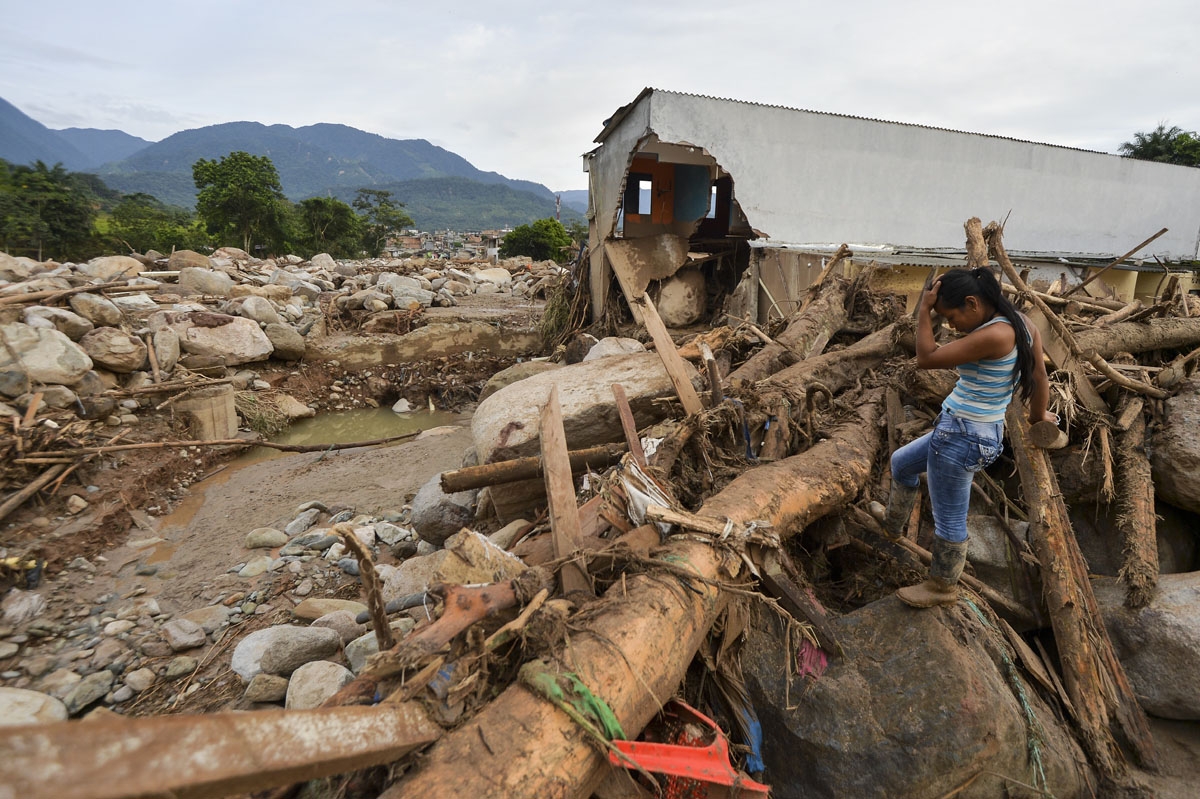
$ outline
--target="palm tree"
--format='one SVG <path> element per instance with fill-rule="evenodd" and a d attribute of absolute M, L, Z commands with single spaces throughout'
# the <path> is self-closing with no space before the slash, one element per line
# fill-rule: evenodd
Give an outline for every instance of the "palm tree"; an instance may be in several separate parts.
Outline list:
<path fill-rule="evenodd" d="M 1197 165 L 1195 154 L 1196 133 L 1182 130 L 1179 126 L 1167 127 L 1165 122 L 1161 122 L 1151 133 L 1136 132 L 1132 142 L 1122 143 L 1118 149 L 1121 154 L 1132 158 L 1176 164 Z"/>

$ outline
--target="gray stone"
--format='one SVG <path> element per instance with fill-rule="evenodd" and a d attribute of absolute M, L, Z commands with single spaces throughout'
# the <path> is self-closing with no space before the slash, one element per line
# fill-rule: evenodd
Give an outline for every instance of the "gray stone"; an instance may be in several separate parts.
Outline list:
<path fill-rule="evenodd" d="M 303 664 L 328 658 L 337 654 L 343 645 L 337 631 L 327 628 L 299 627 L 285 627 L 287 632 L 276 637 L 267 645 L 260 660 L 261 670 L 271 674 L 288 675 Z"/>
<path fill-rule="evenodd" d="M 193 673 L 198 668 L 199 662 L 196 658 L 188 656 L 180 656 L 173 658 L 168 665 L 163 675 L 164 679 L 168 681 L 172 681 L 180 679 Z"/>
<path fill-rule="evenodd" d="M 349 642 L 345 647 L 344 653 L 352 671 L 356 674 L 361 673 L 370 656 L 379 652 L 379 646 L 374 632 L 370 631 Z M 394 637 L 399 640 L 415 627 L 416 622 L 412 618 L 403 617 L 388 624 L 393 631 Z"/>
<path fill-rule="evenodd" d="M 161 631 L 164 638 L 173 651 L 177 652 L 202 646 L 208 642 L 204 629 L 198 624 L 188 619 L 180 617 L 172 620 L 163 625 Z"/>
<path fill-rule="evenodd" d="M 38 617 L 44 610 L 46 606 L 46 599 L 40 594 L 30 591 L 12 588 L 0 600 L 0 620 L 3 624 L 18 628 Z"/>
<path fill-rule="evenodd" d="M 190 250 L 176 250 L 169 256 L 167 268 L 173 271 L 180 271 L 191 268 L 206 269 L 210 269 L 212 265 L 211 259 L 203 254 Z"/>
<path fill-rule="evenodd" d="M 150 297 L 144 293 L 139 293 L 135 294 L 124 294 L 114 296 L 112 301 L 123 313 L 135 313 L 154 312 L 159 309 L 158 304 Z"/>
<path fill-rule="evenodd" d="M 288 534 L 277 529 L 264 527 L 254 529 L 247 534 L 243 545 L 248 549 L 265 548 L 274 548 L 286 545 L 289 539 Z"/>
<path fill-rule="evenodd" d="M 256 577 L 269 571 L 273 563 L 273 559 L 270 556 L 264 555 L 252 558 L 243 565 L 238 572 L 238 576 L 244 578 L 249 578 Z"/>
<path fill-rule="evenodd" d="M 74 311 L 97 326 L 119 326 L 123 319 L 123 314 L 119 308 L 104 296 L 84 292 L 69 296 L 68 302 Z"/>
<path fill-rule="evenodd" d="M 48 723 L 67 720 L 68 716 L 67 707 L 59 699 L 36 691 L 7 687 L 0 687 L 0 726 L 10 726 Z"/>
<path fill-rule="evenodd" d="M 328 271 L 333 271 L 337 268 L 337 263 L 333 257 L 327 253 L 320 253 L 315 255 L 310 259 L 310 263 L 313 268 Z"/>
<path fill-rule="evenodd" d="M 140 261 L 128 256 L 117 255 L 97 258 L 87 263 L 77 267 L 78 271 L 86 276 L 103 280 L 107 282 L 138 276 L 144 269 L 144 265 Z"/>
<path fill-rule="evenodd" d="M 1160 718 L 1200 721 L 1200 684 L 1195 677 L 1200 656 L 1200 572 L 1159 575 L 1157 594 L 1146 608 L 1132 610 L 1124 606 L 1125 587 L 1114 578 L 1104 577 L 1093 580 L 1091 584 L 1117 655 L 1144 710 Z"/>
<path fill-rule="evenodd" d="M 0 372 L 0 394 L 11 399 L 21 396 L 26 393 L 26 388 L 29 387 L 29 383 L 24 373 L 14 369 L 11 369 Z M 17 412 L 12 415 L 20 415 Z"/>
<path fill-rule="evenodd" d="M 182 293 L 196 295 L 213 295 L 226 298 L 235 281 L 228 275 L 219 271 L 194 267 L 182 269 L 178 279 L 179 288 Z"/>
<path fill-rule="evenodd" d="M 168 326 L 177 333 L 181 348 L 184 352 L 195 355 L 217 357 L 227 366 L 263 360 L 269 357 L 273 349 L 270 341 L 258 324 L 248 319 L 204 311 L 160 312 L 151 315 L 148 321 L 152 330 L 157 331 Z"/>
<path fill-rule="evenodd" d="M 394 413 L 401 414 L 413 412 L 413 408 L 410 402 L 406 398 L 401 398 L 395 403 L 394 403 L 391 409 Z"/>
<path fill-rule="evenodd" d="M 141 368 L 147 359 L 147 348 L 142 340 L 114 327 L 99 327 L 84 335 L 78 344 L 97 366 L 119 373 L 128 373 Z"/>
<path fill-rule="evenodd" d="M 298 667 L 289 681 L 284 708 L 291 710 L 315 709 L 354 678 L 353 672 L 338 664 L 322 660 L 307 663 Z"/>
<path fill-rule="evenodd" d="M 63 700 L 69 715 L 75 716 L 108 694 L 112 687 L 114 680 L 114 674 L 107 670 L 100 670 L 85 677 L 73 687 Z"/>
<path fill-rule="evenodd" d="M 1047 794 L 1061 797 L 1088 795 L 1079 763 L 1086 760 L 1071 732 L 1011 662 L 1017 659 L 1001 633 L 987 626 L 965 601 L 943 609 L 916 611 L 890 596 L 832 621 L 835 636 L 853 657 L 830 658 L 825 672 L 815 679 L 793 674 L 797 652 L 780 647 L 787 636 L 777 617 L 756 607 L 740 658 L 750 702 L 757 712 L 763 729 L 763 755 L 774 798 L 931 797 L 947 795 L 981 773 L 1022 775 L 1031 782 L 1029 758 L 1030 735 L 1036 735 Z M 976 796 L 1000 795 L 992 782 L 970 794 Z M 1036 720 L 1036 732 L 1030 729 L 1027 712 Z"/>
<path fill-rule="evenodd" d="M 253 703 L 273 703 L 283 701 L 287 694 L 289 680 L 281 676 L 259 673 L 250 680 L 243 697 L 245 701 Z"/>
<path fill-rule="evenodd" d="M 40 682 L 40 687 L 43 691 L 60 699 L 65 698 L 75 686 L 82 682 L 82 676 L 68 669 L 59 668 L 42 678 Z"/>
<path fill-rule="evenodd" d="M 77 341 L 84 335 L 94 329 L 94 324 L 90 321 L 77 313 L 61 308 L 41 306 L 31 306 L 24 309 L 23 317 L 26 324 L 30 324 L 31 320 L 38 319 L 49 322 L 51 326 L 68 336 L 72 341 Z"/>
<path fill-rule="evenodd" d="M 98 669 L 107 668 L 115 663 L 127 661 L 129 654 L 129 650 L 125 643 L 116 639 L 108 638 L 96 644 L 90 662 L 92 668 Z"/>
<path fill-rule="evenodd" d="M 328 614 L 338 611 L 348 611 L 356 616 L 360 613 L 367 610 L 367 606 L 360 602 L 353 600 L 319 597 L 314 597 L 305 600 L 292 609 L 292 613 L 295 618 L 311 621 L 318 619 Z"/>
<path fill-rule="evenodd" d="M 600 340 L 588 350 L 586 354 L 582 357 L 581 361 L 586 362 L 617 355 L 638 353 L 646 351 L 645 345 L 635 339 L 620 337 L 607 337 Z"/>
<path fill-rule="evenodd" d="M 140 693 L 146 690 L 152 686 L 156 680 L 156 676 L 153 670 L 146 668 L 141 668 L 124 674 L 124 684 L 136 693 Z"/>
<path fill-rule="evenodd" d="M 287 636 L 292 629 L 297 629 L 286 625 L 277 625 L 251 632 L 241 639 L 235 647 L 231 657 L 230 668 L 241 677 L 244 681 L 248 682 L 257 674 L 261 672 L 261 659 L 266 648 L 275 640 Z"/>
<path fill-rule="evenodd" d="M 442 491 L 439 473 L 431 477 L 417 493 L 411 504 L 410 524 L 421 538 L 435 544 L 441 544 L 450 536 L 472 523 L 474 519 L 478 490 L 470 490 L 448 494 Z"/>
<path fill-rule="evenodd" d="M 0 641 L 0 660 L 6 659 L 15 655 L 19 652 L 20 648 L 19 644 L 6 641 Z"/>
<path fill-rule="evenodd" d="M 273 357 L 280 360 L 291 361 L 302 359 L 305 354 L 306 344 L 305 337 L 289 324 L 280 322 L 267 324 L 264 331 L 273 348 Z"/>
<path fill-rule="evenodd" d="M 75 392 L 65 386 L 59 385 L 49 385 L 41 388 L 42 395 L 42 402 L 48 407 L 61 409 L 74 408 L 77 401 L 77 396 Z"/>
<path fill-rule="evenodd" d="M 246 296 L 243 301 L 238 311 L 240 316 L 250 319 L 261 324 L 280 324 L 282 320 L 270 301 L 264 298 L 256 296 Z"/>
<path fill-rule="evenodd" d="M 201 608 L 182 614 L 179 618 L 195 623 L 207 634 L 213 634 L 223 627 L 227 621 L 231 612 L 228 607 L 219 604 Z"/>
<path fill-rule="evenodd" d="M 366 624 L 359 624 L 356 620 L 356 614 L 348 610 L 336 610 L 318 618 L 311 623 L 310 627 L 323 627 L 335 630 L 339 635 L 343 645 L 362 635 L 366 628 Z"/>
<path fill-rule="evenodd" d="M 1150 451 L 1153 480 L 1159 497 L 1176 506 L 1194 513 L 1200 513 L 1200 439 L 1195 435 L 1200 426 L 1200 376 L 1194 376 L 1180 384 L 1175 394 L 1164 401 L 1165 420 L 1153 437 Z"/>
<path fill-rule="evenodd" d="M 296 536 L 310 529 L 316 522 L 322 513 L 322 509 L 314 507 L 299 513 L 296 518 L 285 527 L 284 532 L 289 536 Z"/>
<path fill-rule="evenodd" d="M 517 363 L 494 374 L 484 385 L 480 392 L 479 403 L 503 388 L 531 376 L 560 369 L 564 365 L 547 361 L 531 361 Z"/>
<path fill-rule="evenodd" d="M 180 357 L 180 343 L 178 334 L 172 328 L 166 328 L 157 332 L 152 339 L 156 358 L 162 371 L 169 372 L 173 370 Z"/>
<path fill-rule="evenodd" d="M 7 344 L 0 348 L 0 371 L 10 370 L 24 372 L 32 382 L 72 385 L 92 368 L 92 361 L 80 346 L 56 329 L 34 328 L 24 324 L 14 323 L 0 326 L 0 335 Z M 14 353 L 20 361 L 13 361 Z"/>

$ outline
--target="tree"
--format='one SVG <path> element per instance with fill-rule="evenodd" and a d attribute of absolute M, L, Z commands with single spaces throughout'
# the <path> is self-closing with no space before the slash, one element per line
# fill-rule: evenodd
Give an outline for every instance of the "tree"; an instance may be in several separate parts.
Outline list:
<path fill-rule="evenodd" d="M 566 259 L 568 250 L 572 243 L 571 237 L 559 221 L 552 218 L 538 219 L 530 224 L 518 226 L 505 235 L 499 251 L 500 257 L 528 256 L 537 261 L 546 260 L 562 261 Z"/>
<path fill-rule="evenodd" d="M 47 257 L 67 258 L 85 255 L 91 240 L 92 224 L 96 216 L 95 199 L 88 190 L 86 182 L 73 173 L 68 173 L 60 163 L 49 169 L 40 159 L 33 166 L 13 165 L 0 161 L 0 246 L 5 251 L 26 253 L 40 261 Z"/>
<path fill-rule="evenodd" d="M 149 194 L 135 193 L 122 198 L 112 211 L 109 229 L 110 236 L 119 243 L 137 252 L 145 252 L 151 249 L 166 253 L 174 248 L 195 250 L 211 245 L 212 241 L 190 213 L 185 209 L 165 204 Z"/>
<path fill-rule="evenodd" d="M 1200 135 L 1193 131 L 1186 131 L 1177 126 L 1167 127 L 1164 121 L 1149 133 L 1139 132 L 1135 133 L 1132 141 L 1122 143 L 1118 149 L 1122 155 L 1138 159 L 1190 166 L 1200 166 Z"/>
<path fill-rule="evenodd" d="M 196 204 L 198 216 L 205 221 L 208 232 L 219 237 L 221 243 L 238 244 L 244 251 L 251 252 L 252 241 L 257 240 L 272 251 L 283 244 L 285 236 L 285 226 L 288 204 L 283 194 L 278 173 L 269 157 L 252 155 L 243 151 L 234 151 L 217 161 L 201 159 L 193 164 L 193 178 L 199 193 Z"/>
<path fill-rule="evenodd" d="M 392 200 L 393 192 L 382 190 L 359 188 L 352 206 L 363 213 L 362 236 L 363 248 L 372 256 L 379 255 L 385 247 L 389 238 L 397 235 L 414 224 L 413 219 L 405 212 L 403 203 L 397 203 Z"/>
<path fill-rule="evenodd" d="M 335 257 L 354 257 L 360 254 L 362 247 L 364 220 L 347 204 L 337 199 L 326 197 L 314 197 L 301 202 L 298 208 L 301 242 L 315 253 L 326 252 Z"/>

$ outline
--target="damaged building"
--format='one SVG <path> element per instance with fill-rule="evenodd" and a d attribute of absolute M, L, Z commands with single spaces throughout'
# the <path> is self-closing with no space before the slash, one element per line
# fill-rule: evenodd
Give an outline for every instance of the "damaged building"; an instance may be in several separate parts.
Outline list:
<path fill-rule="evenodd" d="M 1200 170 L 1015 139 L 665 91 L 649 87 L 607 119 L 583 165 L 589 176 L 590 241 L 629 241 L 620 254 L 600 245 L 591 248 L 589 277 L 593 316 L 598 319 L 620 296 L 613 288 L 614 274 L 634 297 L 649 287 L 668 326 L 686 326 L 721 311 L 760 324 L 788 316 L 838 244 L 847 243 L 855 253 L 850 269 L 872 261 L 893 267 L 879 276 L 914 297 L 930 267 L 963 265 L 962 209 L 1013 222 L 1011 252 L 1040 279 L 1078 282 L 1157 230 L 1150 247 L 1136 251 L 1144 261 L 1109 270 L 1095 285 L 1099 295 L 1127 301 L 1154 294 L 1165 268 L 1200 257 Z M 1191 271 L 1179 273 L 1185 291 L 1193 288 Z"/>

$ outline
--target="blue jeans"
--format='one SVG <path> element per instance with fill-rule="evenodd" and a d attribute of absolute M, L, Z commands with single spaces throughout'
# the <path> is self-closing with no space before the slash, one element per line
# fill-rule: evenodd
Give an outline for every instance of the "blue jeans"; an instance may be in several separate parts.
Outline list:
<path fill-rule="evenodd" d="M 961 542 L 967 539 L 966 521 L 974 473 L 988 466 L 997 459 L 1002 449 L 1003 422 L 987 423 L 972 421 L 943 411 L 937 418 L 932 431 L 895 451 L 891 458 L 891 472 L 893 480 L 911 488 L 920 487 L 919 474 L 927 471 L 927 482 L 935 525 L 935 535 L 951 542 Z"/>

